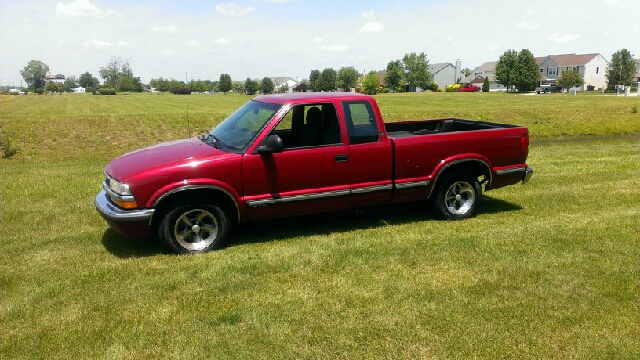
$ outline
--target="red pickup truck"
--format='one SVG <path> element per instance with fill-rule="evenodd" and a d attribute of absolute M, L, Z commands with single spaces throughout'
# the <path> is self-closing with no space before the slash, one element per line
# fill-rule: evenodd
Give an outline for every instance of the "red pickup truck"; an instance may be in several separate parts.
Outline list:
<path fill-rule="evenodd" d="M 455 91 L 460 92 L 479 92 L 483 89 L 480 87 L 469 83 L 459 88 Z"/>
<path fill-rule="evenodd" d="M 372 97 L 354 93 L 293 93 L 254 97 L 210 131 L 199 137 L 158 144 L 120 156 L 106 166 L 103 189 L 95 199 L 96 209 L 114 230 L 125 237 L 141 237 L 158 234 L 175 253 L 195 253 L 220 248 L 233 225 L 257 220 L 354 208 L 378 204 L 429 200 L 439 218 L 454 220 L 464 219 L 475 215 L 484 191 L 528 181 L 534 171 L 526 165 L 529 143 L 528 130 L 524 127 L 450 118 L 430 120 L 384 123 L 376 102 Z"/>

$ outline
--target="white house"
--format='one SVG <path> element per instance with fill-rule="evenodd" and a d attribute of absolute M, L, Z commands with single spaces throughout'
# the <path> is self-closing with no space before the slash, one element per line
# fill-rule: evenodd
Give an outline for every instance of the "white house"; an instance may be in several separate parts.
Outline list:
<path fill-rule="evenodd" d="M 468 83 L 472 83 L 478 86 L 482 86 L 485 78 L 488 77 L 489 79 L 489 91 L 506 92 L 507 88 L 503 85 L 498 83 L 495 77 L 495 69 L 497 64 L 497 60 L 493 62 L 487 62 L 473 69 L 471 75 L 463 79 L 461 83 L 465 84 Z"/>
<path fill-rule="evenodd" d="M 295 87 L 299 85 L 299 81 L 297 81 L 294 79 L 290 77 L 274 77 L 270 79 L 272 80 L 274 84 L 275 92 L 278 92 L 281 87 L 286 84 L 288 88 L 287 92 L 293 92 L 295 88 Z"/>
<path fill-rule="evenodd" d="M 56 75 L 48 73 L 48 74 L 45 75 L 47 83 L 48 81 L 52 81 L 55 83 L 64 83 L 65 81 L 65 76 L 61 74 L 56 74 Z"/>
<path fill-rule="evenodd" d="M 429 71 L 431 74 L 434 82 L 438 84 L 439 87 L 444 89 L 449 85 L 456 84 L 458 80 L 465 77 L 462 71 L 461 66 L 461 61 L 457 60 L 455 66 L 450 63 L 438 63 L 429 65 Z"/>
<path fill-rule="evenodd" d="M 562 71 L 573 70 L 577 71 L 584 78 L 584 85 L 577 90 L 586 90 L 590 87 L 595 90 L 600 90 L 606 87 L 607 78 L 606 73 L 609 63 L 603 56 L 598 53 L 590 54 L 572 54 L 552 55 L 536 58 L 542 80 L 542 82 L 549 83 L 554 83 L 561 76 Z"/>
<path fill-rule="evenodd" d="M 76 88 L 72 88 L 72 91 L 75 93 L 85 93 L 86 89 L 83 87 L 78 87 Z"/>

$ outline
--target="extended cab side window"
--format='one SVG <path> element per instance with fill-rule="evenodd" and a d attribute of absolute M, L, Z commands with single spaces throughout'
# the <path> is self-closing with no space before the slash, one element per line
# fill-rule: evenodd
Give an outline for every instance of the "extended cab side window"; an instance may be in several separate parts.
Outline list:
<path fill-rule="evenodd" d="M 283 140 L 284 149 L 342 144 L 342 140 L 339 123 L 335 106 L 331 103 L 313 104 L 295 105 L 290 110 L 282 119 L 273 131 Z"/>
<path fill-rule="evenodd" d="M 379 131 L 374 111 L 371 105 L 368 101 L 349 101 L 347 102 L 342 102 L 349 139 L 349 144 L 353 145 L 372 142 L 377 142 L 379 139 Z"/>

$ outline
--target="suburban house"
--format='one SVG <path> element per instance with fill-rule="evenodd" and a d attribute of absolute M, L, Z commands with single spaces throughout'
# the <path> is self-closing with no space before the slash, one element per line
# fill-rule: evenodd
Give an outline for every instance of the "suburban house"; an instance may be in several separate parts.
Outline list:
<path fill-rule="evenodd" d="M 634 83 L 636 83 L 640 82 L 640 59 L 636 59 L 635 61 L 636 69 L 635 74 L 633 80 Z"/>
<path fill-rule="evenodd" d="M 46 79 L 47 82 L 52 81 L 55 83 L 64 83 L 65 81 L 65 76 L 61 74 L 56 74 L 56 75 L 48 73 L 48 74 L 45 75 Z"/>
<path fill-rule="evenodd" d="M 544 57 L 540 57 L 536 58 L 536 63 L 538 64 L 541 77 L 541 83 L 553 84 L 561 76 L 562 71 L 575 70 L 584 78 L 584 85 L 577 90 L 600 90 L 607 87 L 606 70 L 610 63 L 599 53 L 583 54 L 579 55 L 573 54 L 551 55 Z"/>
<path fill-rule="evenodd" d="M 455 65 L 448 63 L 438 63 L 429 65 L 429 72 L 431 73 L 433 80 L 439 87 L 444 89 L 449 85 L 455 84 L 459 81 L 457 80 L 465 77 L 464 73 L 461 67 L 461 61 L 457 60 Z"/>
<path fill-rule="evenodd" d="M 535 58 L 538 65 L 541 77 L 541 84 L 554 84 L 564 70 L 576 70 L 584 78 L 584 85 L 577 90 L 600 90 L 606 87 L 606 70 L 610 63 L 601 55 L 597 53 L 592 54 L 583 54 L 579 55 L 573 54 L 551 55 Z M 506 91 L 506 87 L 497 83 L 495 76 L 495 69 L 498 61 L 493 62 L 487 62 L 476 68 L 472 72 L 471 76 L 467 77 L 460 82 L 465 83 L 472 83 L 477 85 L 483 82 L 485 77 L 489 76 L 490 91 Z"/>
<path fill-rule="evenodd" d="M 464 84 L 471 83 L 481 87 L 484 82 L 484 80 L 487 76 L 489 79 L 489 91 L 498 91 L 500 92 L 507 91 L 507 88 L 503 85 L 498 83 L 495 77 L 495 71 L 497 60 L 492 62 L 487 62 L 473 69 L 471 75 L 465 78 L 460 82 Z"/>
<path fill-rule="evenodd" d="M 299 85 L 299 81 L 296 80 L 290 77 L 274 77 L 270 79 L 274 82 L 275 91 L 278 92 L 281 87 L 286 84 L 288 88 L 287 92 L 293 92 L 295 88 Z"/>

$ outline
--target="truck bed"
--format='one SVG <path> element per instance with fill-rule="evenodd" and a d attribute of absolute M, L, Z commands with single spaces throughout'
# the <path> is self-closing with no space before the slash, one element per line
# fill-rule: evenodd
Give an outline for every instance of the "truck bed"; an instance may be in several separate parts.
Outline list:
<path fill-rule="evenodd" d="M 454 118 L 444 118 L 440 119 L 436 119 L 416 121 L 406 121 L 402 122 L 386 123 L 385 126 L 388 136 L 392 138 L 402 138 L 419 135 L 440 134 L 444 133 L 470 131 L 506 128 L 515 128 L 520 126 L 515 125 L 503 124 Z"/>

